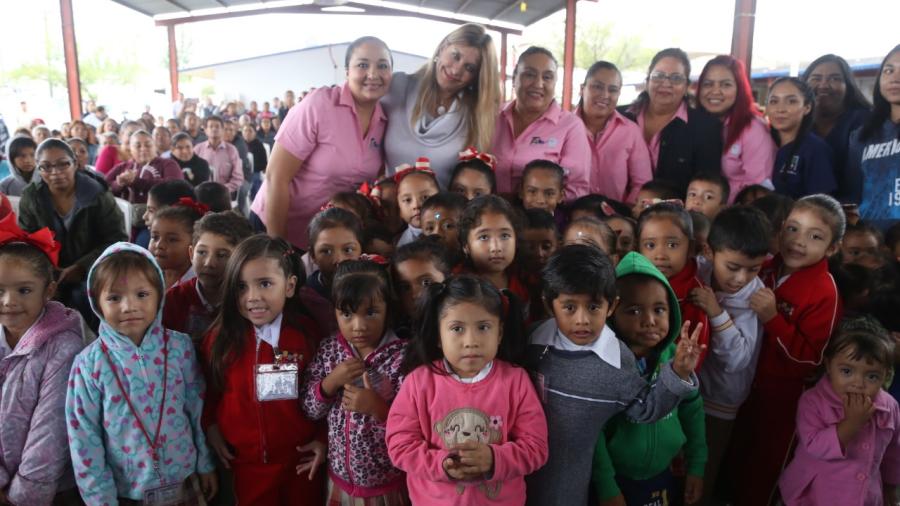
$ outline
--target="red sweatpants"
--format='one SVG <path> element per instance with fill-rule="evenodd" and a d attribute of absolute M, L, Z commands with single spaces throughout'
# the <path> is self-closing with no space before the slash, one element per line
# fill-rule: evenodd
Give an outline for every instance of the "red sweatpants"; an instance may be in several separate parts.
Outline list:
<path fill-rule="evenodd" d="M 249 464 L 232 464 L 237 502 L 238 506 L 318 506 L 324 504 L 324 489 L 326 466 L 321 466 L 312 482 L 308 477 L 308 472 L 299 477 L 296 473 L 296 460 L 287 463 Z"/>
<path fill-rule="evenodd" d="M 735 467 L 736 503 L 740 506 L 766 506 L 776 494 L 778 480 L 782 470 L 790 457 L 791 445 L 794 437 L 797 405 L 804 388 L 802 383 L 791 383 L 785 382 L 775 386 L 754 386 L 749 397 L 741 409 L 732 436 L 733 462 L 740 463 Z"/>

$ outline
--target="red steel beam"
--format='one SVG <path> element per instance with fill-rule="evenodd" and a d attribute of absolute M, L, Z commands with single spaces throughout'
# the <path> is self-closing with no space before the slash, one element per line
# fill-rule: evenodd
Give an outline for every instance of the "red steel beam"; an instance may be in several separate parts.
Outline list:
<path fill-rule="evenodd" d="M 756 10 L 756 0 L 735 0 L 735 8 L 732 43 L 731 48 L 731 55 L 744 63 L 749 75 L 751 72 L 753 38 Z"/>
<path fill-rule="evenodd" d="M 169 60 L 169 72 L 172 100 L 174 101 L 178 100 L 179 88 L 178 66 L 176 42 L 175 29 L 175 25 L 167 25 Z"/>
<path fill-rule="evenodd" d="M 508 47 L 507 32 L 501 32 L 500 64 L 501 94 L 502 102 L 506 102 L 506 87 L 507 75 L 508 53 Z"/>
<path fill-rule="evenodd" d="M 82 118 L 82 110 L 80 80 L 75 33 L 73 9 L 71 0 L 60 0 L 60 8 L 65 60 L 67 88 L 68 92 L 70 112 L 72 120 Z"/>
<path fill-rule="evenodd" d="M 576 6 L 576 0 L 567 0 L 566 5 L 565 36 L 563 61 L 564 59 L 563 89 L 562 106 L 564 110 L 571 110 L 573 90 L 573 76 L 575 52 L 575 28 Z"/>

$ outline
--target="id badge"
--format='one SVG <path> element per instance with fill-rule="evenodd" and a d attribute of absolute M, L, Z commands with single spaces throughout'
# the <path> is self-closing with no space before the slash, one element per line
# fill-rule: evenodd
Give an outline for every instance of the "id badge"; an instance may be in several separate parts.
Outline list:
<path fill-rule="evenodd" d="M 143 495 L 142 505 L 146 506 L 206 506 L 206 502 L 199 488 L 199 482 L 194 474 L 182 483 L 174 483 L 146 490 Z"/>
<path fill-rule="evenodd" d="M 266 401 L 291 400 L 299 398 L 299 365 L 296 363 L 287 363 L 283 364 L 262 364 L 256 366 L 256 392 L 258 401 Z"/>

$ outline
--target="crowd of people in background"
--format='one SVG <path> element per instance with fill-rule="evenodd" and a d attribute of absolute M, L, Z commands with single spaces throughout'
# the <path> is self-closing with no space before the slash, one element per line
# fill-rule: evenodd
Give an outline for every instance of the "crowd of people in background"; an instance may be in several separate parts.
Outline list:
<path fill-rule="evenodd" d="M 496 48 L 484 26 L 466 23 L 446 36 L 419 72 L 394 72 L 391 50 L 377 37 L 363 37 L 350 44 L 345 55 L 346 82 L 262 103 L 177 97 L 170 116 L 116 120 L 92 100 L 85 116 L 52 128 L 39 120 L 0 131 L 5 154 L 0 164 L 0 505 L 231 504 L 383 505 L 430 504 L 629 505 L 897 504 L 900 481 L 900 317 L 900 45 L 886 52 L 869 99 L 843 58 L 829 53 L 813 61 L 799 77 L 776 78 L 757 105 L 744 64 L 727 54 L 710 59 L 693 84 L 691 62 L 680 48 L 663 49 L 649 61 L 644 89 L 632 104 L 619 104 L 623 76 L 613 61 L 591 65 L 571 113 L 554 96 L 559 67 L 552 51 L 532 46 L 519 55 L 512 77 L 514 99 L 502 104 Z"/>

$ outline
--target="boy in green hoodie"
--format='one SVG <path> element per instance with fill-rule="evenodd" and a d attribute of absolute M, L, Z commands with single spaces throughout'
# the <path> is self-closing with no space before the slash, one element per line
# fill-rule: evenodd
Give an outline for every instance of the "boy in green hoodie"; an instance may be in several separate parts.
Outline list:
<path fill-rule="evenodd" d="M 702 497 L 703 475 L 707 457 L 703 406 L 701 396 L 695 394 L 685 400 L 665 418 L 649 424 L 637 424 L 620 415 L 608 422 L 596 446 L 593 467 L 593 483 L 601 505 L 660 506 L 683 503 L 688 504 L 696 503 Z M 644 256 L 631 252 L 622 259 L 616 269 L 617 285 L 620 301 L 612 316 L 611 324 L 617 335 L 635 355 L 639 369 L 647 381 L 653 381 L 659 373 L 660 367 L 673 357 L 676 347 L 675 341 L 681 329 L 681 316 L 677 298 L 664 275 Z M 684 450 L 687 476 L 684 482 L 673 473 L 673 461 Z"/>

